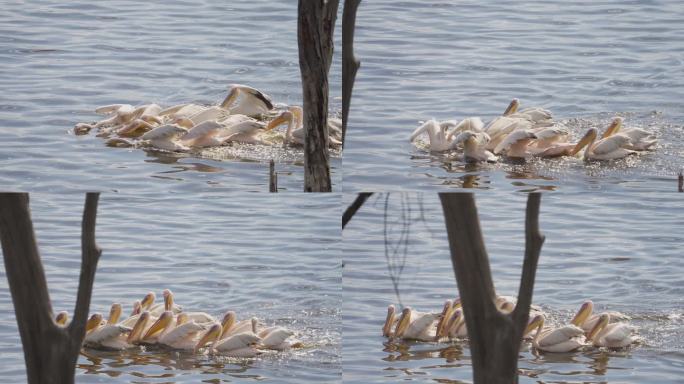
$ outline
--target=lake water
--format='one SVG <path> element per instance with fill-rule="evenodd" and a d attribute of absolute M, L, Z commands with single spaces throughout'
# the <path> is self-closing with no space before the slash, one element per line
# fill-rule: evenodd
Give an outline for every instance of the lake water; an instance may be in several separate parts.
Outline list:
<path fill-rule="evenodd" d="M 574 191 L 591 189 L 668 191 L 676 188 L 675 176 L 683 166 L 684 112 L 681 101 L 684 97 L 684 45 L 682 41 L 684 9 L 678 1 L 568 1 L 562 2 L 524 1 L 484 2 L 462 1 L 380 1 L 362 1 L 358 11 L 355 50 L 361 62 L 354 89 L 344 156 L 344 189 L 350 191 L 407 190 L 440 190 L 469 187 L 503 190 L 566 189 Z M 534 161 L 527 165 L 505 164 L 470 166 L 427 153 L 410 144 L 408 138 L 420 121 L 435 118 L 441 120 L 480 116 L 485 122 L 502 113 L 513 97 L 519 98 L 524 106 L 541 106 L 551 110 L 559 120 L 567 121 L 575 138 L 587 124 L 602 127 L 614 115 L 623 115 L 627 126 L 640 126 L 654 131 L 661 141 L 654 152 L 614 164 L 586 165 L 579 161 Z"/>
<path fill-rule="evenodd" d="M 122 198 L 114 194 L 102 194 L 100 202 L 96 233 L 98 243 L 104 251 L 98 266 L 90 312 L 108 313 L 111 302 L 121 302 L 127 314 L 134 300 L 139 299 L 148 291 L 154 291 L 160 301 L 162 289 L 169 288 L 174 292 L 176 302 L 186 310 L 203 311 L 219 317 L 228 310 L 234 310 L 240 319 L 256 316 L 267 324 L 276 324 L 293 329 L 307 348 L 252 359 L 213 358 L 184 353 L 146 351 L 116 352 L 86 351 L 78 361 L 76 381 L 80 383 L 102 382 L 183 383 L 276 380 L 280 382 L 339 382 L 341 378 L 341 261 L 339 227 L 339 196 L 269 195 L 258 200 L 235 194 L 229 198 L 201 200 L 192 196 L 180 197 L 168 194 L 155 199 L 137 198 Z M 80 264 L 80 223 L 84 199 L 82 194 L 31 194 L 32 215 L 48 282 L 54 311 L 66 310 L 73 314 Z M 0 372 L 4 383 L 25 383 L 25 369 L 22 350 L 4 268 L 0 268 Z"/>
<path fill-rule="evenodd" d="M 140 3 L 125 1 L 98 3 L 80 1 L 4 2 L 0 14 L 0 89 L 0 183 L 5 189 L 58 192 L 93 189 L 155 195 L 162 192 L 201 193 L 268 190 L 268 159 L 276 158 L 280 190 L 303 190 L 303 151 L 283 151 L 279 148 L 248 148 L 244 150 L 210 151 L 201 158 L 136 150 L 105 147 L 104 140 L 94 135 L 74 136 L 68 132 L 77 122 L 91 122 L 102 118 L 92 112 L 96 107 L 114 103 L 144 104 L 152 102 L 167 106 L 185 102 L 217 103 L 223 100 L 231 83 L 248 84 L 264 91 L 276 102 L 301 105 L 301 86 L 297 44 L 297 2 L 256 0 L 224 3 L 177 1 Z M 330 71 L 331 99 L 330 108 L 333 113 L 341 109 L 340 69 L 336 63 Z M 340 188 L 340 155 L 331 160 L 334 188 Z"/>
<path fill-rule="evenodd" d="M 614 310 L 630 315 L 643 340 L 640 345 L 621 351 L 596 350 L 563 354 L 535 354 L 527 350 L 521 351 L 521 383 L 678 383 L 684 375 L 684 311 L 681 245 L 684 241 L 684 203 L 677 193 L 654 195 L 644 193 L 620 194 L 607 192 L 594 194 L 544 193 L 541 204 L 540 227 L 546 238 L 539 261 L 533 301 L 543 307 L 555 322 L 568 321 L 584 300 L 593 299 L 597 310 Z M 453 299 L 458 293 L 451 264 L 441 205 L 436 194 L 393 194 L 372 196 L 344 230 L 343 374 L 345 382 L 386 383 L 402 381 L 452 383 L 473 382 L 467 343 L 390 343 L 380 334 L 388 304 L 400 304 L 390 275 L 397 281 L 401 303 L 421 311 L 439 311 L 446 299 Z M 475 197 L 498 294 L 517 295 L 524 249 L 524 212 L 527 195 L 482 193 Z M 385 206 L 388 210 L 385 227 Z"/>

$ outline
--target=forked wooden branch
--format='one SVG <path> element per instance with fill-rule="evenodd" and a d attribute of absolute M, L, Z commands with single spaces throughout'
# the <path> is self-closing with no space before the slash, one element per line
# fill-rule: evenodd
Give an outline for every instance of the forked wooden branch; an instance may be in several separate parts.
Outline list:
<path fill-rule="evenodd" d="M 358 194 L 358 195 L 352 204 L 347 208 L 343 214 L 342 219 L 342 229 L 344 229 L 346 225 L 352 218 L 365 202 L 372 194 L 371 192 L 363 192 Z"/>
<path fill-rule="evenodd" d="M 353 87 L 357 71 L 360 66 L 360 62 L 355 56 L 353 47 L 355 30 L 356 13 L 361 0 L 345 0 L 344 5 L 342 23 L 342 100 L 342 145 L 344 145 Z"/>
<path fill-rule="evenodd" d="M 474 383 L 517 383 L 517 361 L 523 331 L 526 326 L 532 295 L 537 264 L 544 238 L 540 233 L 538 220 L 540 201 L 540 194 L 529 194 L 526 216 L 526 249 L 518 301 L 515 310 L 510 314 L 504 314 L 497 309 L 495 303 L 496 296 L 487 254 L 485 247 L 473 194 L 455 193 L 440 193 L 443 208 L 451 253 L 452 264 L 455 272 L 469 337 L 472 360 Z"/>
<path fill-rule="evenodd" d="M 97 263 L 101 252 L 95 242 L 95 229 L 98 193 L 87 193 L 82 225 L 82 264 L 75 312 L 71 324 L 65 328 L 59 326 L 54 322 L 50 298 L 30 215 L 28 194 L 21 193 L 0 194 L 0 235 L 6 272 L 12 296 L 26 363 L 28 383 L 73 383 L 75 367 L 84 333 Z"/>

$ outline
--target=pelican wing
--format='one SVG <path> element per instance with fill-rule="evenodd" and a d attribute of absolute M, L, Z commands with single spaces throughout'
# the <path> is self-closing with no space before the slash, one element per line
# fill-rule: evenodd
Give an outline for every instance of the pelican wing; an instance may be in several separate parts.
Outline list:
<path fill-rule="evenodd" d="M 573 338 L 583 335 L 584 331 L 580 328 L 573 325 L 567 325 L 559 328 L 553 329 L 548 330 L 538 341 L 539 346 L 545 347 L 562 343 L 567 341 Z"/>
<path fill-rule="evenodd" d="M 192 128 L 184 135 L 181 138 L 182 141 L 189 141 L 196 140 L 200 138 L 206 138 L 218 136 L 221 131 L 225 131 L 227 128 L 226 126 L 215 121 L 206 121 L 197 125 Z"/>
<path fill-rule="evenodd" d="M 195 336 L 200 332 L 205 330 L 207 328 L 194 322 L 195 321 L 191 321 L 182 324 L 176 327 L 169 332 L 164 335 L 160 340 L 161 343 L 172 346 Z"/>
<path fill-rule="evenodd" d="M 262 337 L 261 345 L 268 347 L 278 346 L 285 342 L 290 336 L 294 335 L 294 332 L 288 330 L 283 328 L 276 328 L 267 333 L 268 334 Z"/>
<path fill-rule="evenodd" d="M 597 155 L 604 155 L 609 153 L 614 152 L 622 148 L 630 143 L 630 138 L 624 134 L 618 133 L 607 138 L 599 140 L 592 148 L 592 152 Z"/>
<path fill-rule="evenodd" d="M 229 351 L 236 350 L 248 347 L 262 340 L 256 335 L 250 332 L 245 332 L 233 335 L 217 343 L 214 347 L 217 351 Z"/>
<path fill-rule="evenodd" d="M 220 107 L 216 106 L 212 106 L 196 113 L 188 117 L 195 125 L 212 120 L 219 120 L 229 116 L 230 112 Z"/>
<path fill-rule="evenodd" d="M 626 323 L 614 323 L 607 326 L 607 332 L 602 337 L 610 344 L 618 344 L 622 342 L 631 337 L 634 330 L 633 327 Z"/>
<path fill-rule="evenodd" d="M 147 132 L 143 135 L 141 137 L 142 140 L 152 140 L 168 138 L 182 135 L 187 133 L 187 130 L 181 127 L 171 124 L 167 124 L 162 126 L 157 127 Z M 160 313 L 163 312 L 163 304 L 159 304 L 162 308 Z M 149 311 L 152 312 L 152 310 Z"/>
<path fill-rule="evenodd" d="M 431 138 L 439 131 L 440 127 L 436 120 L 430 119 L 414 130 L 415 131 L 411 134 L 410 141 L 411 142 L 415 141 L 417 137 L 424 132 L 428 134 Z"/>
<path fill-rule="evenodd" d="M 188 316 L 188 320 L 194 321 L 201 324 L 204 323 L 215 323 L 216 319 L 212 316 L 207 313 L 203 312 L 186 312 L 187 316 Z"/>
<path fill-rule="evenodd" d="M 113 104 L 111 105 L 107 105 L 99 107 L 95 109 L 95 112 L 99 114 L 111 114 L 117 112 L 122 108 L 127 111 L 129 110 L 132 111 L 133 109 L 132 105 L 126 104 Z"/>
<path fill-rule="evenodd" d="M 126 334 L 131 331 L 131 328 L 119 325 L 105 325 L 91 332 L 85 337 L 84 341 L 89 344 L 100 344 L 107 340 L 113 339 L 118 337 L 118 336 Z"/>

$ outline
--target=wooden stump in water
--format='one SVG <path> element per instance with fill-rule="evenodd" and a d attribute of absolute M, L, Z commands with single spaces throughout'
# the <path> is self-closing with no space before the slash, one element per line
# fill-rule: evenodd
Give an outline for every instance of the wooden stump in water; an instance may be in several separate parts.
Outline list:
<path fill-rule="evenodd" d="M 339 0 L 299 0 L 298 11 L 298 36 L 299 60 L 302 82 L 305 138 L 304 151 L 304 165 L 305 171 L 304 192 L 328 192 L 332 191 L 329 164 L 329 141 L 327 124 L 328 114 L 328 72 L 332 62 L 333 48 L 333 34 Z"/>
<path fill-rule="evenodd" d="M 449 241 L 452 263 L 455 273 L 469 337 L 474 379 L 474 383 L 501 384 L 518 383 L 517 367 L 519 351 L 524 330 L 527 324 L 538 260 L 544 238 L 539 231 L 538 218 L 541 194 L 531 192 L 528 197 L 525 228 L 526 236 L 525 256 L 517 304 L 513 312 L 506 314 L 499 311 L 495 304 L 496 295 L 493 283 L 487 254 L 480 227 L 474 195 L 470 193 L 440 193 Z"/>
<path fill-rule="evenodd" d="M 684 176 L 683 172 L 680 171 L 678 178 L 678 191 L 680 192 L 684 192 Z"/>
<path fill-rule="evenodd" d="M 269 192 L 274 193 L 276 193 L 278 188 L 277 185 L 277 174 L 275 171 L 275 165 L 274 160 L 270 160 L 269 167 Z"/>
<path fill-rule="evenodd" d="M 28 383 L 73 383 L 76 364 L 84 336 L 97 263 L 101 253 L 95 242 L 95 227 L 99 193 L 87 193 L 82 224 L 82 261 L 76 305 L 72 322 L 63 328 L 55 323 L 46 281 L 37 245 L 30 215 L 28 193 L 2 193 L 0 197 L 0 239 L 2 243 L 4 262 L 25 357 Z"/>

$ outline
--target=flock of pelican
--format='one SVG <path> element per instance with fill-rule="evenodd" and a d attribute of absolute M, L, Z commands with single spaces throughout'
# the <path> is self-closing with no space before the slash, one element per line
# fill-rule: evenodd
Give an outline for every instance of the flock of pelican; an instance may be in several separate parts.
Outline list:
<path fill-rule="evenodd" d="M 627 347 L 637 341 L 636 328 L 626 322 L 630 317 L 618 312 L 593 313 L 594 306 L 592 301 L 585 301 L 569 324 L 556 327 L 548 325 L 545 314 L 539 306 L 531 305 L 528 324 L 522 337 L 529 341 L 536 350 L 547 352 L 570 352 L 585 347 L 605 347 L 615 349 Z M 388 306 L 387 317 L 382 329 L 383 336 L 394 339 L 412 340 L 430 342 L 441 342 L 467 338 L 467 330 L 460 299 L 446 301 L 441 312 L 418 312 L 406 306 L 397 318 L 394 305 Z M 515 308 L 516 298 L 499 295 L 496 300 L 497 308 L 504 313 L 510 313 Z"/>
<path fill-rule="evenodd" d="M 225 99 L 219 105 L 202 105 L 193 103 L 181 104 L 165 108 L 153 103 L 135 107 L 128 104 L 116 104 L 99 107 L 94 111 L 107 117 L 93 124 L 77 123 L 74 129 L 75 134 L 85 134 L 96 128 L 99 136 L 107 138 L 107 145 L 119 147 L 141 146 L 170 151 L 187 151 L 209 147 L 213 147 L 235 142 L 252 144 L 275 145 L 264 134 L 286 124 L 286 130 L 282 137 L 283 145 L 304 145 L 303 109 L 298 106 L 275 106 L 268 95 L 250 86 L 234 84 Z M 328 125 L 330 146 L 341 145 L 341 120 L 337 118 L 328 118 Z"/>
<path fill-rule="evenodd" d="M 427 145 L 431 152 L 442 152 L 456 150 L 462 151 L 460 155 L 461 160 L 468 163 L 487 162 L 497 162 L 500 156 L 508 158 L 529 158 L 534 157 L 549 158 L 565 156 L 580 157 L 586 160 L 610 160 L 623 158 L 651 148 L 658 142 L 654 134 L 640 128 L 623 129 L 623 120 L 620 116 L 614 118 L 604 133 L 600 136 L 597 128 L 591 127 L 578 141 L 571 141 L 568 129 L 560 122 L 554 120 L 550 111 L 537 107 L 533 107 L 519 110 L 519 100 L 514 98 L 502 115 L 495 118 L 486 125 L 479 117 L 470 117 L 460 121 L 449 120 L 440 122 L 433 119 L 424 123 L 415 130 L 410 138 L 411 143 L 424 134 L 428 137 Z"/>
<path fill-rule="evenodd" d="M 155 304 L 155 294 L 151 292 L 145 295 L 141 301 L 134 302 L 132 311 L 129 317 L 122 319 L 122 306 L 118 303 L 112 304 L 110 312 L 106 319 L 99 313 L 92 314 L 87 321 L 83 345 L 89 348 L 109 350 L 122 350 L 153 346 L 167 349 L 199 352 L 201 350 L 213 354 L 235 357 L 254 357 L 266 350 L 282 351 L 302 347 L 302 343 L 291 338 L 295 333 L 282 327 L 263 327 L 255 316 L 238 322 L 234 311 L 227 311 L 220 321 L 205 312 L 186 312 L 174 302 L 174 296 L 169 289 L 163 291 L 164 303 Z M 66 326 L 68 322 L 67 312 L 59 312 L 54 321 L 61 326 Z"/>

